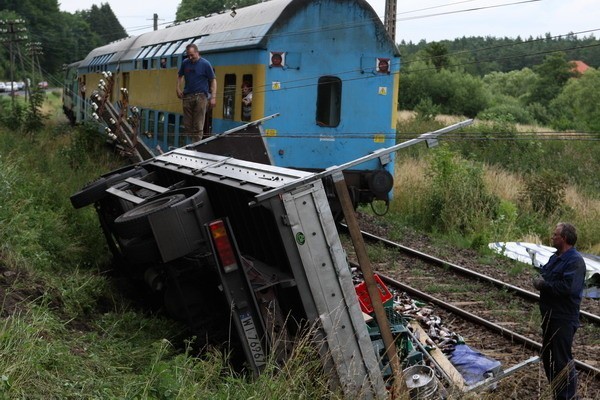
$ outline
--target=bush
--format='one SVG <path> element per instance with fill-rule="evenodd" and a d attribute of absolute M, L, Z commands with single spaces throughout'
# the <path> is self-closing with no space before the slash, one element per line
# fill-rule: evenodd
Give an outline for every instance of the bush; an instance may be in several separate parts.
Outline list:
<path fill-rule="evenodd" d="M 534 120 L 530 113 L 515 99 L 508 96 L 503 97 L 504 102 L 492 106 L 487 108 L 478 114 L 477 117 L 484 120 L 493 120 L 502 119 L 516 123 L 529 124 L 533 123 Z"/>
<path fill-rule="evenodd" d="M 437 115 L 439 114 L 440 110 L 440 105 L 434 105 L 430 98 L 425 98 L 420 101 L 415 108 L 416 113 L 416 119 L 420 121 L 430 121 L 434 120 Z"/>
<path fill-rule="evenodd" d="M 483 169 L 470 162 L 460 158 L 446 147 L 442 146 L 434 151 L 431 158 L 428 173 L 430 185 L 427 190 L 424 214 L 423 227 L 429 227 L 442 233 L 456 232 L 461 234 L 468 235 L 484 230 L 488 220 L 494 216 L 499 200 L 488 192 L 484 185 L 483 174 Z"/>
<path fill-rule="evenodd" d="M 399 93 L 399 103 L 402 108 L 413 110 L 424 99 L 431 99 L 432 103 L 439 106 L 442 113 L 461 115 L 473 117 L 489 105 L 489 95 L 480 79 L 463 72 L 444 70 L 438 71 L 421 63 L 412 63 L 410 69 L 401 73 L 401 89 Z"/>
<path fill-rule="evenodd" d="M 525 180 L 525 190 L 521 197 L 525 201 L 529 204 L 534 211 L 541 213 L 546 216 L 550 216 L 554 214 L 558 214 L 562 207 L 565 201 L 565 187 L 566 177 L 559 175 L 552 171 L 545 170 L 539 173 L 527 176 Z"/>

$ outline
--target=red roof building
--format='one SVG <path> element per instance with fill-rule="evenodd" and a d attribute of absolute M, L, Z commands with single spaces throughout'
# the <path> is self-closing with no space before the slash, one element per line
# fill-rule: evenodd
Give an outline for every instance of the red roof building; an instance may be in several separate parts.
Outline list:
<path fill-rule="evenodd" d="M 574 64 L 573 70 L 580 74 L 582 74 L 587 70 L 590 68 L 587 64 L 582 61 L 576 60 L 575 61 L 571 61 L 572 64 Z"/>

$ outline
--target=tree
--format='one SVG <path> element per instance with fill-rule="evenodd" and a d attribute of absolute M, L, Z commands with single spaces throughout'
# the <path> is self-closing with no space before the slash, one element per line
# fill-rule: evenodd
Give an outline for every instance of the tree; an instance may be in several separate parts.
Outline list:
<path fill-rule="evenodd" d="M 240 8 L 259 3 L 262 1 L 260 0 L 237 0 L 239 1 L 231 0 L 182 0 L 177 9 L 176 16 L 176 21 L 181 21 L 222 11 L 231 9 L 233 7 Z"/>
<path fill-rule="evenodd" d="M 589 69 L 579 78 L 569 80 L 559 95 L 552 102 L 550 107 L 554 115 L 558 115 L 554 122 L 558 128 L 567 129 L 576 129 L 584 131 L 591 131 L 600 133 L 600 71 L 593 69 Z"/>
<path fill-rule="evenodd" d="M 449 64 L 448 51 L 447 47 L 443 43 L 437 42 L 433 42 L 428 45 L 425 50 L 429 57 L 429 61 L 433 64 L 438 72 L 443 68 L 448 68 Z"/>
<path fill-rule="evenodd" d="M 128 36 L 125 30 L 119 22 L 108 3 L 105 3 L 98 7 L 94 4 L 89 11 L 82 12 L 81 14 L 84 19 L 89 25 L 92 31 L 96 33 L 101 38 L 103 43 L 111 42 Z"/>
<path fill-rule="evenodd" d="M 534 71 L 539 78 L 533 87 L 529 100 L 530 103 L 537 102 L 543 105 L 548 105 L 561 91 L 564 86 L 570 78 L 575 76 L 576 72 L 574 72 L 572 65 L 566 59 L 565 53 L 561 52 L 557 52 L 548 55 L 541 64 L 535 66 Z"/>

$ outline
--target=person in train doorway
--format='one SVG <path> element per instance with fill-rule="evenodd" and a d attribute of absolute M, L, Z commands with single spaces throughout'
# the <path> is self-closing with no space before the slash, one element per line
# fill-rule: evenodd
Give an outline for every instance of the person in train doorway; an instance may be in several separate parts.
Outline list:
<path fill-rule="evenodd" d="M 252 89 L 252 84 L 248 81 L 243 81 L 241 88 L 242 92 L 242 121 L 251 121 L 252 101 L 253 96 Z"/>
<path fill-rule="evenodd" d="M 184 59 L 178 72 L 177 86 L 176 89 L 177 95 L 183 102 L 184 125 L 186 128 L 186 133 L 192 137 L 193 143 L 204 138 L 203 129 L 206 112 L 209 105 L 212 109 L 216 104 L 216 98 L 217 84 L 215 74 L 210 62 L 201 57 L 197 46 L 193 43 L 186 46 L 187 59 Z M 185 80 L 185 84 L 182 91 L 181 88 Z"/>
<path fill-rule="evenodd" d="M 575 227 L 568 223 L 557 223 L 551 239 L 552 245 L 558 250 L 541 269 L 541 275 L 533 279 L 533 285 L 540 293 L 539 306 L 542 317 L 542 324 L 543 338 L 541 355 L 546 376 L 550 383 L 554 399 L 578 399 L 577 392 L 577 379 L 572 352 L 572 346 L 575 333 L 579 325 L 580 304 L 582 300 L 586 267 L 583 259 L 579 252 L 574 248 L 577 240 L 577 232 Z"/>

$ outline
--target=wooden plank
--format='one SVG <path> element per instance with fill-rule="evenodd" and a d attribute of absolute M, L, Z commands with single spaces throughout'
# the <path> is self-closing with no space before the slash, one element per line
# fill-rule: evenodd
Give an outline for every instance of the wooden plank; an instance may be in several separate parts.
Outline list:
<path fill-rule="evenodd" d="M 466 385 L 463 377 L 438 347 L 436 347 L 429 351 L 430 355 L 450 379 L 451 380 L 451 384 L 462 391 L 466 388 Z M 411 321 L 409 324 L 413 331 L 413 334 L 422 345 L 426 346 L 430 346 L 430 343 L 433 343 L 423 328 L 415 321 Z"/>

